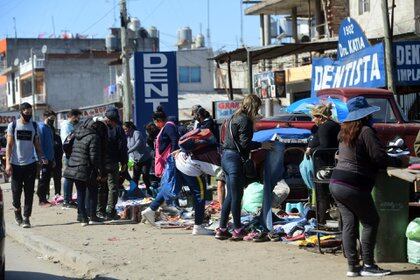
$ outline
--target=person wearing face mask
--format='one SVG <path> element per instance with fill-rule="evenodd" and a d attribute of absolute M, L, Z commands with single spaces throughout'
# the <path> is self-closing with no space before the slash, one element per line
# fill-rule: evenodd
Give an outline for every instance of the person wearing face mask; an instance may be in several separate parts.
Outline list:
<path fill-rule="evenodd" d="M 138 184 L 141 174 L 145 185 L 148 193 L 152 197 L 152 192 L 150 188 L 151 183 L 150 180 L 150 171 L 152 162 L 151 149 L 147 146 L 146 141 L 140 131 L 136 129 L 136 127 L 133 122 L 124 122 L 123 127 L 124 131 L 127 138 L 127 145 L 129 158 L 134 162 L 133 173 L 132 179 Z"/>
<path fill-rule="evenodd" d="M 67 115 L 67 120 L 62 123 L 60 131 L 60 136 L 63 142 L 64 143 L 69 136 L 75 131 L 78 126 L 82 112 L 77 109 L 71 109 Z M 73 182 L 65 178 L 64 177 L 63 188 L 64 200 L 63 205 L 63 209 L 77 208 L 76 204 L 72 202 Z M 64 156 L 64 167 L 68 167 L 68 158 Z"/>
<path fill-rule="evenodd" d="M 105 155 L 105 171 L 107 183 L 102 185 L 99 189 L 98 200 L 98 217 L 107 220 L 114 220 L 120 217 L 116 214 L 115 207 L 118 199 L 119 177 L 119 171 L 123 173 L 126 171 L 128 162 L 127 141 L 124 131 L 121 124 L 118 109 L 114 107 L 107 108 L 103 122 L 107 125 L 108 129 L 107 149 Z"/>
<path fill-rule="evenodd" d="M 48 160 L 44 156 L 39 139 L 39 133 L 37 123 L 32 121 L 32 106 L 26 102 L 21 104 L 19 108 L 20 112 L 20 118 L 8 124 L 7 133 L 6 164 L 6 172 L 11 178 L 11 185 L 13 200 L 13 205 L 15 213 L 15 219 L 16 223 L 24 228 L 31 228 L 30 217 L 32 213 L 32 208 L 35 182 L 37 165 L 37 156 L 43 165 L 48 164 Z M 24 192 L 25 200 L 24 209 L 22 218 L 21 201 L 22 190 Z"/>
<path fill-rule="evenodd" d="M 43 164 L 40 169 L 40 176 L 38 184 L 37 194 L 39 198 L 39 205 L 45 207 L 51 206 L 48 200 L 50 193 L 50 182 L 52 175 L 53 168 L 55 167 L 54 142 L 54 124 L 56 117 L 56 113 L 51 110 L 46 110 L 43 115 L 45 121 L 38 123 L 39 131 L 39 136 L 41 144 L 42 149 L 47 160 L 48 160 L 48 164 Z"/>

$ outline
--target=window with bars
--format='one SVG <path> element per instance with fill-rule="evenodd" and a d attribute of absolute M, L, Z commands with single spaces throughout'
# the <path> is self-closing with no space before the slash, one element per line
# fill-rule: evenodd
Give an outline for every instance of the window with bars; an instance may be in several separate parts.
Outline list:
<path fill-rule="evenodd" d="M 361 15 L 366 12 L 369 12 L 370 10 L 370 0 L 359 0 L 359 15 Z"/>

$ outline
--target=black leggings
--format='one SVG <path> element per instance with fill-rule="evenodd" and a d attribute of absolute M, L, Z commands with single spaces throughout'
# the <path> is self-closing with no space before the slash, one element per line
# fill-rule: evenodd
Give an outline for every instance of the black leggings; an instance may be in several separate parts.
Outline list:
<path fill-rule="evenodd" d="M 379 223 L 379 217 L 374 202 L 370 193 L 357 190 L 340 184 L 333 183 L 329 185 L 331 193 L 337 204 L 342 217 L 343 227 L 342 238 L 344 249 L 349 265 L 355 265 L 359 263 L 357 248 L 357 241 L 359 234 L 359 222 L 362 224 L 363 228 L 361 236 L 361 245 L 362 257 L 364 264 L 370 265 L 374 265 L 374 251 L 376 240 L 377 231 Z"/>

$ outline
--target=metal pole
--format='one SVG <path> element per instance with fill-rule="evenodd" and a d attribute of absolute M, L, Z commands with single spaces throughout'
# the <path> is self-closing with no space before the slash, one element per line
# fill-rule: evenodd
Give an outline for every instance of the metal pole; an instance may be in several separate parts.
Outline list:
<path fill-rule="evenodd" d="M 244 34 L 243 25 L 243 0 L 240 0 L 240 43 L 242 47 L 244 45 L 243 32 Z"/>
<path fill-rule="evenodd" d="M 123 74 L 123 119 L 126 121 L 130 121 L 132 114 L 132 97 L 131 84 L 129 64 L 129 52 L 128 39 L 127 28 L 128 20 L 126 4 L 126 0 L 120 0 L 120 8 L 121 30 L 121 50 L 122 54 Z"/>
<path fill-rule="evenodd" d="M 31 61 L 31 68 L 32 72 L 31 79 L 32 99 L 32 107 L 33 105 L 32 111 L 33 119 L 35 122 L 36 118 L 36 104 L 35 91 L 36 93 L 35 84 L 35 72 L 34 55 L 33 48 L 30 49 Z"/>
<path fill-rule="evenodd" d="M 234 99 L 232 83 L 231 68 L 231 62 L 230 57 L 227 62 L 228 72 L 228 76 L 229 92 L 229 100 L 233 100 Z"/>
<path fill-rule="evenodd" d="M 252 64 L 252 54 L 250 50 L 247 50 L 247 57 L 248 75 L 248 84 L 249 94 L 252 94 L 253 92 L 253 81 Z"/>
<path fill-rule="evenodd" d="M 388 10 L 388 1 L 386 0 L 382 0 L 381 3 L 382 14 L 384 30 L 385 55 L 386 70 L 387 84 L 387 88 L 395 95 L 396 93 L 394 81 L 393 76 L 393 70 L 394 70 L 393 66 L 392 43 L 392 37 L 390 33 L 389 15 Z"/>

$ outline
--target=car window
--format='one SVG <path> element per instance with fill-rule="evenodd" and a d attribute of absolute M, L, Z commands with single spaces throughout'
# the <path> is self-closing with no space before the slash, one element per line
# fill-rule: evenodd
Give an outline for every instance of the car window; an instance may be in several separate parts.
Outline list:
<path fill-rule="evenodd" d="M 380 98 L 366 98 L 366 99 L 371 106 L 377 106 L 381 108 L 381 110 L 377 112 L 376 111 L 373 115 L 374 122 L 381 123 L 394 123 L 398 122 L 393 111 L 390 103 L 388 99 Z"/>

